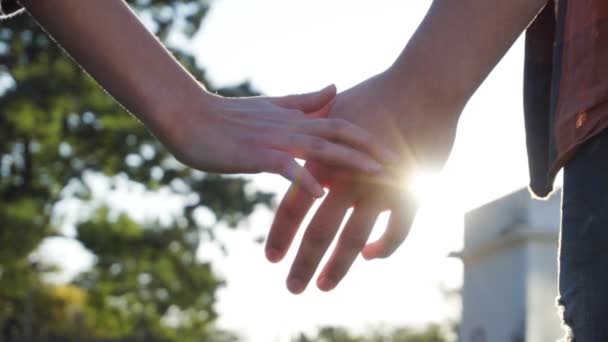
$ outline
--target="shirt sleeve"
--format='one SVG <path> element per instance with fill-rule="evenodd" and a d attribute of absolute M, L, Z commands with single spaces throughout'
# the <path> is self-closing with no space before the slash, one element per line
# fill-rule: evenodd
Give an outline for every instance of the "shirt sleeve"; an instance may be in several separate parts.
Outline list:
<path fill-rule="evenodd" d="M 17 0 L 0 0 L 0 19 L 3 18 L 16 14 L 22 10 L 22 6 L 19 4 Z"/>

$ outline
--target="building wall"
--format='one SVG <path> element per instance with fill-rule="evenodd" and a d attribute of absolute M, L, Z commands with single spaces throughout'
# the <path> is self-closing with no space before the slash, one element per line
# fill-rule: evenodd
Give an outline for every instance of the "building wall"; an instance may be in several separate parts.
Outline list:
<path fill-rule="evenodd" d="M 464 250 L 458 254 L 464 260 L 463 309 L 460 336 L 460 342 L 549 342 L 558 340 L 563 334 L 556 308 L 557 286 L 557 249 L 560 214 L 560 195 L 556 194 L 546 201 L 533 200 L 525 188 L 467 213 L 465 220 L 465 241 Z"/>
<path fill-rule="evenodd" d="M 557 234 L 560 226 L 561 212 L 561 192 L 557 192 L 546 200 L 534 200 L 530 198 L 527 199 L 527 210 L 526 221 L 528 225 L 538 231 L 543 231 L 555 233 Z"/>
<path fill-rule="evenodd" d="M 528 271 L 527 282 L 528 303 L 527 304 L 527 323 L 526 340 L 531 342 L 536 341 L 542 342 L 547 341 L 556 341 L 564 336 L 556 306 L 556 299 L 558 294 L 557 287 L 557 240 L 552 242 L 548 241 L 532 241 L 527 244 Z"/>
<path fill-rule="evenodd" d="M 507 196 L 486 204 L 483 206 L 471 211 L 465 215 L 465 229 L 464 248 L 465 250 L 474 248 L 487 242 L 495 240 L 502 235 L 505 230 L 514 225 L 527 221 L 527 206 L 530 196 L 528 190 L 520 190 Z"/>
<path fill-rule="evenodd" d="M 517 337 L 525 335 L 526 291 L 526 249 L 523 244 L 518 247 L 505 250 L 499 253 L 472 261 L 465 265 L 463 297 L 463 320 L 461 326 L 461 342 L 511 342 L 518 341 Z"/>

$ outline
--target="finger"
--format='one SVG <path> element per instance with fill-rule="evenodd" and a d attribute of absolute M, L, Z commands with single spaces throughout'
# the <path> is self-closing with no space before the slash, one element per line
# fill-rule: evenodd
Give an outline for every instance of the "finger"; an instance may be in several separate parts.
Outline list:
<path fill-rule="evenodd" d="M 305 112 L 304 114 L 309 118 L 316 118 L 318 119 L 327 118 L 331 112 L 336 101 L 335 97 L 321 108 L 313 112 Z"/>
<path fill-rule="evenodd" d="M 347 210 L 352 205 L 352 199 L 349 193 L 340 189 L 336 189 L 331 191 L 315 214 L 311 222 L 305 232 L 300 246 L 287 279 L 287 286 L 290 291 L 295 294 L 300 293 L 304 290 L 312 277 L 324 254 L 330 245 L 345 215 Z"/>
<path fill-rule="evenodd" d="M 314 198 L 310 196 L 307 192 L 302 191 L 298 185 L 292 184 L 282 199 L 280 203 L 271 226 L 265 248 L 266 258 L 272 262 L 278 262 L 284 257 L 288 250 L 299 227 L 314 202 Z"/>
<path fill-rule="evenodd" d="M 287 152 L 294 157 L 308 160 L 313 159 L 332 165 L 352 168 L 369 173 L 379 173 L 382 169 L 382 165 L 366 155 L 352 148 L 334 143 L 322 138 L 300 134 L 279 134 L 272 137 L 266 137 L 265 146 Z"/>
<path fill-rule="evenodd" d="M 409 234 L 413 220 L 415 211 L 403 210 L 392 210 L 390 217 L 385 233 L 381 236 L 379 240 L 365 246 L 362 252 L 363 257 L 368 260 L 379 258 L 386 258 L 392 255 L 405 240 Z"/>
<path fill-rule="evenodd" d="M 295 161 L 292 156 L 286 153 L 278 151 L 269 151 L 268 154 L 268 162 L 267 160 L 268 167 L 267 171 L 279 174 L 292 182 L 296 187 L 300 187 L 314 197 L 321 197 L 325 194 L 322 186 L 312 175 L 309 171 Z"/>
<path fill-rule="evenodd" d="M 317 120 L 305 120 L 296 130 L 303 133 L 328 139 L 351 147 L 368 154 L 377 160 L 384 163 L 396 163 L 399 159 L 397 154 L 381 144 L 379 139 L 375 139 L 370 133 L 356 125 L 348 121 L 340 119 L 321 119 Z"/>
<path fill-rule="evenodd" d="M 295 109 L 308 113 L 312 113 L 321 109 L 336 97 L 337 90 L 334 84 L 332 84 L 318 91 L 304 94 L 300 94 L 269 98 L 270 101 L 284 108 Z"/>
<path fill-rule="evenodd" d="M 375 222 L 381 210 L 375 199 L 370 198 L 365 200 L 361 204 L 357 205 L 345 226 L 339 238 L 335 249 L 320 275 L 317 281 L 317 286 L 324 291 L 330 291 L 342 280 L 365 245 L 373 228 Z"/>

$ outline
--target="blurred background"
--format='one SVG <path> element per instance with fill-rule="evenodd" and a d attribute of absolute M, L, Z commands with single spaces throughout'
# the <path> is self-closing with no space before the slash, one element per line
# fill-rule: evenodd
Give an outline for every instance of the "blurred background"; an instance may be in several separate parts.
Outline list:
<path fill-rule="evenodd" d="M 523 41 L 518 41 L 469 103 L 460 122 L 456 146 L 442 174 L 420 176 L 415 183 L 422 205 L 409 238 L 391 259 L 379 261 L 358 260 L 344 282 L 332 293 L 323 293 L 311 286 L 303 295 L 292 296 L 283 285 L 293 254 L 276 266 L 264 259 L 263 244 L 276 204 L 288 184 L 277 176 L 226 177 L 194 171 L 178 163 L 147 131 L 99 88 L 26 14 L 1 22 L 0 31 L 0 341 L 429 341 L 502 341 L 480 315 L 463 316 L 479 307 L 499 307 L 498 298 L 513 298 L 523 303 L 506 314 L 518 321 L 504 341 L 545 341 L 528 336 L 532 323 L 526 323 L 529 293 L 513 292 L 511 297 L 488 290 L 482 302 L 463 301 L 463 295 L 473 298 L 498 275 L 477 272 L 467 293 L 465 270 L 475 260 L 464 241 L 465 213 L 525 186 L 528 181 L 522 111 Z M 431 0 L 306 0 L 128 0 L 146 25 L 207 88 L 226 96 L 277 95 L 312 91 L 334 82 L 342 91 L 387 68 L 401 51 L 427 11 Z M 494 220 L 494 210 L 487 220 L 474 220 L 472 225 L 510 227 L 513 222 Z M 524 238 L 524 247 L 500 273 L 519 272 L 518 255 L 530 251 Z M 527 212 L 528 202 L 516 193 L 513 207 Z M 380 217 L 373 238 L 382 232 L 387 217 Z M 555 217 L 555 212 L 544 210 L 541 217 Z M 514 214 L 519 223 L 532 216 Z M 557 238 L 548 238 L 551 252 Z M 546 267 L 553 271 L 550 254 Z M 492 311 L 484 315 L 492 321 Z"/>

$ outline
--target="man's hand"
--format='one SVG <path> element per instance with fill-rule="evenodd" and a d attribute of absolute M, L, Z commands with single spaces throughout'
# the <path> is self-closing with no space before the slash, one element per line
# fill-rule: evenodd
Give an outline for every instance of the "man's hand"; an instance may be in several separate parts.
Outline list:
<path fill-rule="evenodd" d="M 416 99 L 390 97 L 386 88 L 389 84 L 384 75 L 379 75 L 339 95 L 330 117 L 348 120 L 367 129 L 385 144 L 400 154 L 400 163 L 386 166 L 384 173 L 378 176 L 364 175 L 342 169 L 332 169 L 315 162 L 309 162 L 306 166 L 316 178 L 329 188 L 329 192 L 307 228 L 287 280 L 288 289 L 294 293 L 302 292 L 313 276 L 323 256 L 334 239 L 349 208 L 354 209 L 337 241 L 336 248 L 317 279 L 317 287 L 326 291 L 333 289 L 345 275 L 360 252 L 367 259 L 381 258 L 390 256 L 407 237 L 416 209 L 416 203 L 404 187 L 408 179 L 424 166 L 441 166 L 445 161 L 451 148 L 455 133 L 455 122 L 441 119 L 438 109 L 431 106 L 418 106 Z M 302 221 L 314 202 L 312 197 L 292 187 L 288 191 L 280 205 L 271 229 L 266 246 L 266 254 L 269 261 L 277 262 L 284 257 Z M 385 232 L 378 241 L 367 245 L 368 238 L 379 214 L 390 209 L 390 219 Z"/>
<path fill-rule="evenodd" d="M 288 277 L 287 286 L 294 293 L 302 292 L 312 277 L 322 257 L 335 236 L 348 209 L 354 207 L 353 212 L 338 240 L 336 248 L 319 276 L 318 285 L 322 290 L 331 290 L 344 276 L 360 251 L 368 259 L 389 256 L 407 236 L 415 210 L 415 204 L 401 188 L 414 173 L 430 166 L 442 166 L 451 150 L 459 115 L 468 100 L 520 34 L 547 3 L 547 0 L 464 0 L 460 1 L 434 0 L 427 15 L 400 56 L 387 71 L 339 95 L 331 117 L 346 119 L 367 130 L 401 154 L 402 159 L 395 172 L 388 170 L 383 177 L 370 178 L 334 169 L 330 170 L 315 163 L 306 164 L 313 175 L 324 182 L 330 191 L 309 225 Z M 291 188 L 284 198 L 275 217 L 266 246 L 267 259 L 275 262 L 283 258 L 300 224 L 313 202 L 310 197 Z M 366 246 L 367 240 L 377 216 L 384 210 L 391 210 L 391 217 L 386 231 L 379 241 Z"/>

